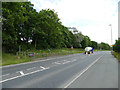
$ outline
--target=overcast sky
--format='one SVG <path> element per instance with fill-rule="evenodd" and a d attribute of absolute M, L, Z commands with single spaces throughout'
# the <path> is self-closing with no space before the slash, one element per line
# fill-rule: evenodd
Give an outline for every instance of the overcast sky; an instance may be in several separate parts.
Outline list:
<path fill-rule="evenodd" d="M 49 9 L 47 8 L 53 9 L 58 13 L 58 17 L 59 17 L 63 25 L 65 25 L 67 27 L 75 27 L 83 34 L 89 36 L 91 40 L 95 41 L 99 42 L 97 43 L 103 42 L 111 44 L 111 28 L 110 28 L 109 24 L 112 24 L 112 28 L 113 34 L 112 32 L 113 37 L 113 41 L 112 42 L 115 43 L 115 40 L 118 39 L 118 1 L 120 0 L 30 0 L 33 5 L 34 3 L 34 7 L 38 12 L 43 9 Z"/>

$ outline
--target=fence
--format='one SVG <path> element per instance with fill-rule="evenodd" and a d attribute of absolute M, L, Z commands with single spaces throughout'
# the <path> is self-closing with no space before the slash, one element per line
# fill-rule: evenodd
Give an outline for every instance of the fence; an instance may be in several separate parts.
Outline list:
<path fill-rule="evenodd" d="M 21 57 L 27 58 L 26 57 L 38 58 L 52 56 L 57 56 L 61 55 L 72 54 L 74 52 L 58 52 L 54 53 L 56 52 L 52 52 L 48 51 L 47 53 L 38 53 L 32 52 L 32 53 L 25 51 L 27 52 L 19 52 L 21 53 L 17 52 L 16 51 L 16 55 L 20 58 Z"/>

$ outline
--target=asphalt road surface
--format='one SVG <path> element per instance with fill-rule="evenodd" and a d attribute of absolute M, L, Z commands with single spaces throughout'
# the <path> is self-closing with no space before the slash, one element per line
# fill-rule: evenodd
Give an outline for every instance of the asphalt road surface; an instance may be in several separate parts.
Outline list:
<path fill-rule="evenodd" d="M 2 82 L 2 88 L 118 88 L 118 63 L 116 59 L 112 56 L 110 51 L 98 51 L 100 52 L 95 52 L 92 54 L 90 54 L 86 55 L 82 53 L 80 54 L 69 55 L 58 57 L 46 59 L 47 60 L 38 61 L 27 63 L 15 65 L 2 67 L 2 74 L 0 77 L 2 77 L 2 81 L 0 81 L 1 84 Z"/>

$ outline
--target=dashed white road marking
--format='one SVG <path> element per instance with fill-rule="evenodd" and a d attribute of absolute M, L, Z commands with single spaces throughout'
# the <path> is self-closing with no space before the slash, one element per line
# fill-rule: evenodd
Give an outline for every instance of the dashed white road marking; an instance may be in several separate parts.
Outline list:
<path fill-rule="evenodd" d="M 74 60 L 67 61 L 61 64 L 65 64 L 76 61 L 76 59 L 72 59 Z"/>
<path fill-rule="evenodd" d="M 26 69 L 29 70 L 36 68 L 34 67 L 30 68 Z"/>
<path fill-rule="evenodd" d="M 76 59 L 74 59 L 70 62 L 72 62 L 76 61 Z"/>
<path fill-rule="evenodd" d="M 27 73 L 23 75 L 21 75 L 11 78 L 0 81 L 0 83 L 1 83 L 11 80 L 21 77 L 25 76 L 38 72 L 43 71 L 47 69 L 49 69 L 49 66 L 48 68 L 37 70 L 33 72 Z M 20 72 L 20 71 L 19 70 L 19 72 Z"/>
<path fill-rule="evenodd" d="M 64 60 L 62 61 L 66 61 L 68 60 Z"/>
<path fill-rule="evenodd" d="M 4 74 L 6 75 L 1 75 L 0 77 L 3 77 L 9 75 L 11 74 Z"/>
<path fill-rule="evenodd" d="M 45 69 L 47 69 L 45 67 L 41 66 L 40 67 L 40 68 Z"/>
<path fill-rule="evenodd" d="M 50 60 L 50 59 L 46 59 L 46 60 Z M 52 58 L 51 58 L 52 59 Z"/>
<path fill-rule="evenodd" d="M 67 61 L 61 64 L 66 64 L 70 62 L 71 61 Z"/>
<path fill-rule="evenodd" d="M 20 71 L 21 76 L 22 75 L 26 75 L 22 72 L 24 71 Z"/>
<path fill-rule="evenodd" d="M 54 64 L 60 64 L 62 63 L 56 62 L 51 63 Z"/>
<path fill-rule="evenodd" d="M 74 60 L 64 60 L 60 62 L 58 61 L 59 62 L 54 62 L 51 64 L 67 64 L 67 63 L 76 61 L 76 59 L 72 59 Z"/>

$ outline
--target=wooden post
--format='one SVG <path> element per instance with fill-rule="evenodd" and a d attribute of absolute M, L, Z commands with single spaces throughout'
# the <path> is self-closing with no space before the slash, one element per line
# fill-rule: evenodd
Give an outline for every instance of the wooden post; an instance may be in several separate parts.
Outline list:
<path fill-rule="evenodd" d="M 19 44 L 19 57 L 17 58 L 20 58 L 21 54 L 20 56 L 21 52 L 21 46 Z"/>

